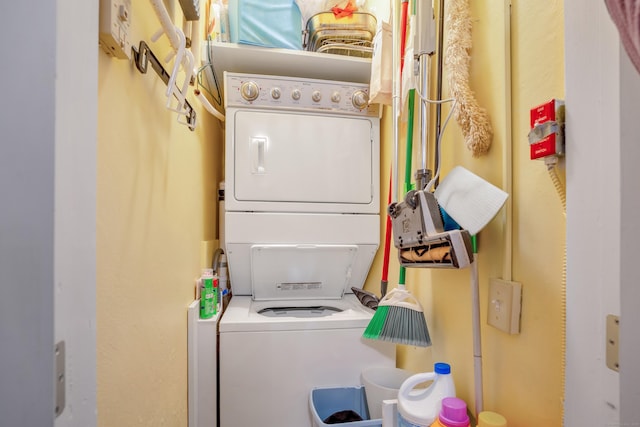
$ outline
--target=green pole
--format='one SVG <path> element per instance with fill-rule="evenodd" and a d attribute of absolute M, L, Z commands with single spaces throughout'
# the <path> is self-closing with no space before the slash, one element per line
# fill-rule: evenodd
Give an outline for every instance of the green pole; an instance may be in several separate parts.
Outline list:
<path fill-rule="evenodd" d="M 405 194 L 413 188 L 411 181 L 412 157 L 413 134 L 414 116 L 415 89 L 410 89 L 408 96 L 408 103 L 409 105 L 408 116 L 406 146 L 405 169 L 405 173 L 404 190 Z M 400 266 L 399 275 L 399 284 L 404 286 L 405 282 L 406 272 L 404 267 Z"/>

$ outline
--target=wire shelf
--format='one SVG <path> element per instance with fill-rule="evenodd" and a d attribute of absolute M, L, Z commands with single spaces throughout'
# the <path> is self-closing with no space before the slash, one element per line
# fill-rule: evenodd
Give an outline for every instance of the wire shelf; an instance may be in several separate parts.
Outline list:
<path fill-rule="evenodd" d="M 322 41 L 321 45 L 317 47 L 316 51 L 322 53 L 327 53 L 366 58 L 372 58 L 373 46 L 372 42 L 364 40 L 353 40 L 336 38 L 338 39 L 327 39 Z"/>
<path fill-rule="evenodd" d="M 366 58 L 371 58 L 373 51 L 373 40 L 376 28 L 376 19 L 372 14 L 356 12 L 349 17 L 337 18 L 330 12 L 322 12 L 311 17 L 307 23 L 305 48 L 310 51 Z"/>

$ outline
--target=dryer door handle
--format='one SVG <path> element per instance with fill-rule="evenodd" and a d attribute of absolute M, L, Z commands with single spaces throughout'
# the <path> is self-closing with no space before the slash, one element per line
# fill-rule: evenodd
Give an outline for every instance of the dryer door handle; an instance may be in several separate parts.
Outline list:
<path fill-rule="evenodd" d="M 251 137 L 251 147 L 252 169 L 252 174 L 265 174 L 265 151 L 267 143 L 267 137 Z"/>

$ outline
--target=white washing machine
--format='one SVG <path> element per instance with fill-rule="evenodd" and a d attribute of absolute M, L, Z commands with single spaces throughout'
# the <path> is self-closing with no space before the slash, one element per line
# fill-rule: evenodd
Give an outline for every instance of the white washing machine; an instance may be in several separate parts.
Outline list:
<path fill-rule="evenodd" d="M 257 425 L 279 427 L 303 427 L 312 425 L 308 396 L 314 387 L 359 386 L 361 370 L 370 366 L 395 366 L 395 346 L 361 337 L 373 314 L 372 310 L 363 306 L 351 292 L 351 286 L 363 287 L 379 244 L 380 224 L 379 169 L 379 111 L 367 105 L 368 86 L 362 84 L 294 78 L 226 73 L 224 77 L 226 117 L 225 172 L 225 246 L 233 297 L 219 323 L 219 410 L 221 427 L 240 427 Z"/>

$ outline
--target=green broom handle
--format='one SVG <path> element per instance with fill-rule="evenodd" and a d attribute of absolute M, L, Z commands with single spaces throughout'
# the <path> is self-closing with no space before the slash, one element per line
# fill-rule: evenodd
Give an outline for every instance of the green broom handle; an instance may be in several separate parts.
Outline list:
<path fill-rule="evenodd" d="M 405 173 L 404 188 L 405 194 L 414 188 L 411 182 L 412 156 L 413 144 L 414 109 L 415 93 L 415 89 L 410 89 L 408 96 L 408 103 L 409 107 L 407 129 L 407 136 L 405 166 Z"/>
<path fill-rule="evenodd" d="M 405 285 L 405 281 L 406 271 L 405 267 L 401 266 L 400 265 L 399 276 L 399 282 L 398 284 L 403 286 Z"/>
<path fill-rule="evenodd" d="M 405 194 L 412 189 L 411 179 L 413 139 L 414 113 L 415 89 L 410 89 L 408 96 L 408 119 L 407 128 L 406 147 L 405 168 L 404 191 Z M 404 266 L 400 266 L 399 273 L 399 285 L 405 285 L 406 270 Z M 402 30 L 403 37 L 406 38 L 406 20 L 405 22 L 405 26 Z M 415 2 L 413 2 L 412 15 L 415 15 Z M 406 17 L 408 13 L 408 8 L 403 11 Z M 404 58 L 404 51 L 400 52 L 401 58 Z M 401 44 L 404 46 L 404 38 Z M 402 62 L 401 69 L 402 69 L 404 65 Z"/>
<path fill-rule="evenodd" d="M 410 89 L 408 96 L 408 101 L 409 107 L 407 129 L 405 167 L 405 175 L 404 190 L 405 194 L 414 188 L 411 182 L 412 154 L 413 136 L 414 114 L 415 89 Z M 399 285 L 404 285 L 406 274 L 405 267 L 400 266 L 399 275 Z"/>

